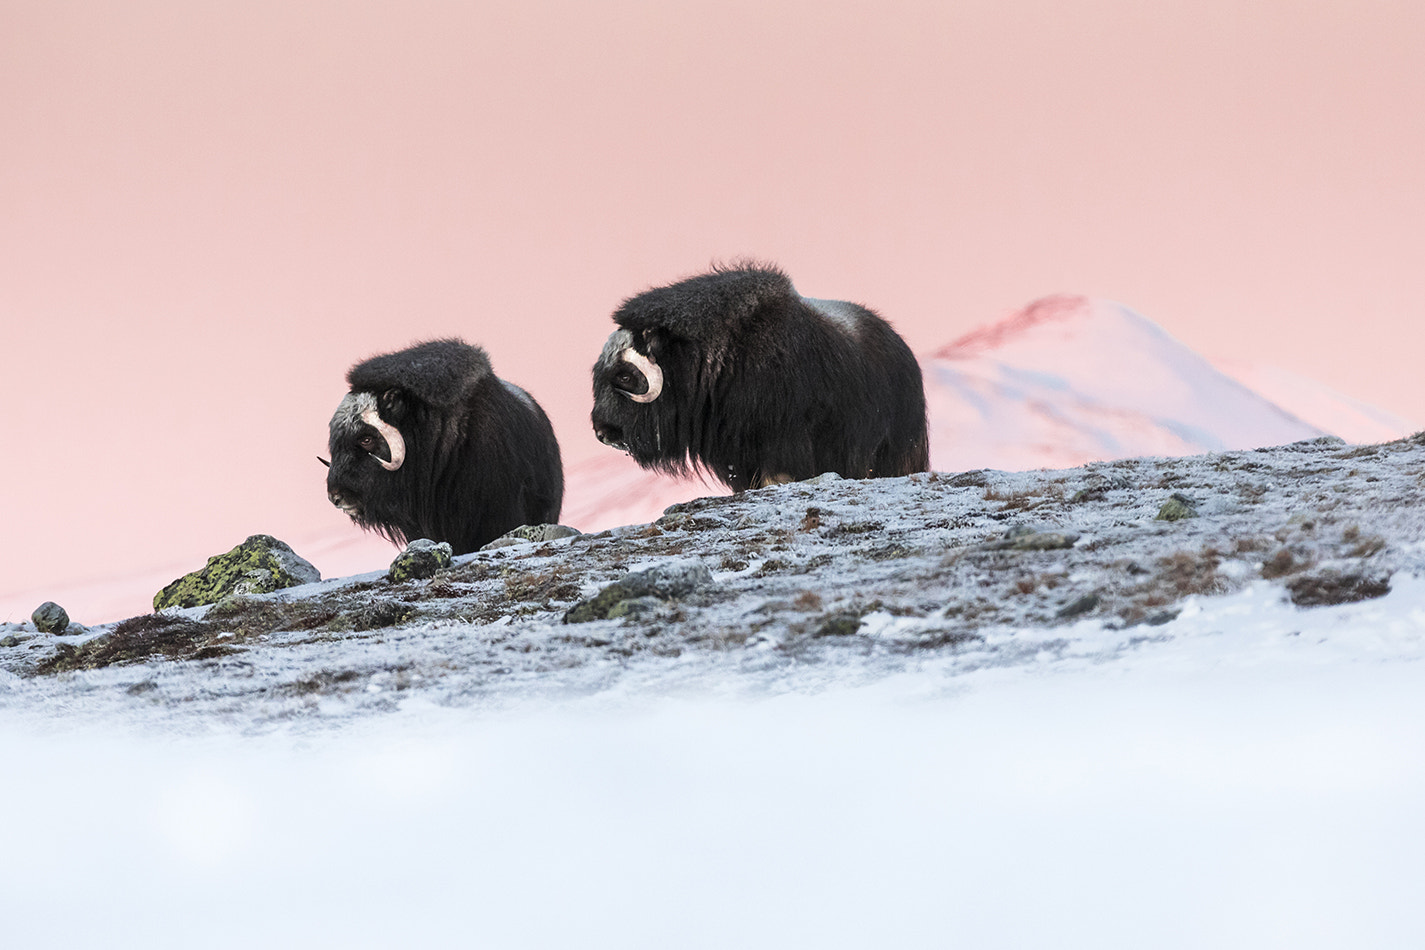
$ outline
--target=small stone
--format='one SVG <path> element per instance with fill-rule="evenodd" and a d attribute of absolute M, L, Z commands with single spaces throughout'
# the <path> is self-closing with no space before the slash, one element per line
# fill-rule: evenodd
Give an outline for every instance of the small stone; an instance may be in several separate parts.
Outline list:
<path fill-rule="evenodd" d="M 388 577 L 394 583 L 400 583 L 408 580 L 429 578 L 440 570 L 447 568 L 453 563 L 452 548 L 448 542 L 437 542 L 427 539 L 418 539 L 409 543 L 405 550 L 394 559 L 388 570 Z"/>
<path fill-rule="evenodd" d="M 1156 520 L 1174 521 L 1199 517 L 1194 501 L 1186 496 L 1179 493 L 1173 493 L 1170 497 L 1161 507 Z"/>
<path fill-rule="evenodd" d="M 37 629 L 44 633 L 57 634 L 63 634 L 69 626 L 70 619 L 66 611 L 55 602 L 45 602 L 32 612 L 31 619 Z"/>

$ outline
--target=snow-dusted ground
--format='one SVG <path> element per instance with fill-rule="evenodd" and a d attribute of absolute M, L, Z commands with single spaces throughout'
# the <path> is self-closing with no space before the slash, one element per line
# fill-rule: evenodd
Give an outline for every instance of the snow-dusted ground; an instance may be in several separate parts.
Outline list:
<path fill-rule="evenodd" d="M 1265 451 L 1102 463 L 1080 469 L 790 485 L 689 505 L 644 528 L 464 557 L 445 577 L 395 586 L 373 577 L 274 594 L 217 619 L 192 611 L 171 649 L 209 655 L 27 676 L 62 640 L 11 627 L 0 676 L 0 794 L 8 818 L 0 885 L 7 946 L 756 946 L 1415 947 L 1425 938 L 1416 898 L 1425 882 L 1425 508 L 1425 437 L 1358 449 L 1327 439 Z M 698 559 L 713 570 L 713 583 L 634 618 L 562 624 L 564 610 L 630 570 Z M 1198 517 L 1169 522 L 1154 517 L 1175 492 L 1197 503 Z M 95 656 L 110 626 L 71 656 Z"/>

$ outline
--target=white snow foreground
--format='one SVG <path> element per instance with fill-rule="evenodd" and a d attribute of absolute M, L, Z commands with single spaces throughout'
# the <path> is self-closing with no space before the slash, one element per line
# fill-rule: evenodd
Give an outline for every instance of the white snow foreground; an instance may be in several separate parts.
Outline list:
<path fill-rule="evenodd" d="M 1421 945 L 1425 830 L 1425 436 L 1383 446 L 1352 449 L 1335 440 L 1185 459 L 1139 459 L 1056 472 L 979 472 L 863 482 L 828 479 L 687 504 L 649 527 L 469 556 L 435 579 L 391 586 L 374 574 L 132 626 L 176 655 L 86 669 L 121 626 L 98 627 L 78 649 L 16 626 L 0 655 L 0 796 L 9 817 L 0 886 L 7 946 L 801 946 L 1386 947 Z M 563 624 L 564 612 L 632 570 L 699 559 L 714 581 L 673 598 L 625 599 L 625 617 Z M 1198 516 L 1156 520 L 1174 493 Z M 37 673 L 45 657 L 81 669 Z"/>

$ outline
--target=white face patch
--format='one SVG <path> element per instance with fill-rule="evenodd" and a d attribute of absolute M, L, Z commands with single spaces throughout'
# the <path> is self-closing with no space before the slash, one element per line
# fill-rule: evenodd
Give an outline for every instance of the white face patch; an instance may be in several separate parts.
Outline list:
<path fill-rule="evenodd" d="M 362 416 L 365 412 L 377 409 L 376 395 L 369 392 L 347 393 L 340 402 L 331 421 L 331 428 L 334 433 L 338 431 L 355 432 L 363 423 Z"/>
<path fill-rule="evenodd" d="M 848 336 L 854 338 L 859 336 L 863 311 L 857 306 L 846 301 L 830 300 L 802 297 L 802 301 L 813 308 L 830 323 Z"/>
<path fill-rule="evenodd" d="M 633 333 L 626 329 L 620 329 L 615 331 L 609 336 L 598 360 L 598 365 L 602 368 L 606 369 L 612 366 L 618 359 L 621 352 L 633 344 Z"/>

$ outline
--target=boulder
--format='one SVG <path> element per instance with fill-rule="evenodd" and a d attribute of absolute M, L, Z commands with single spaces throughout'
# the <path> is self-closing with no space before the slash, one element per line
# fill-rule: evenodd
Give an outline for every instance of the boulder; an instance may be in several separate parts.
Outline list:
<path fill-rule="evenodd" d="M 40 632 L 54 634 L 63 634 L 70 625 L 70 619 L 66 611 L 60 606 L 53 602 L 45 602 L 32 613 L 31 620 Z"/>
<path fill-rule="evenodd" d="M 260 594 L 319 581 L 321 574 L 312 564 L 299 556 L 284 542 L 267 535 L 253 535 L 227 553 L 210 557 L 202 570 L 188 574 L 176 580 L 155 595 L 153 603 L 155 611 L 171 607 L 192 607 L 216 603 L 231 594 Z"/>

